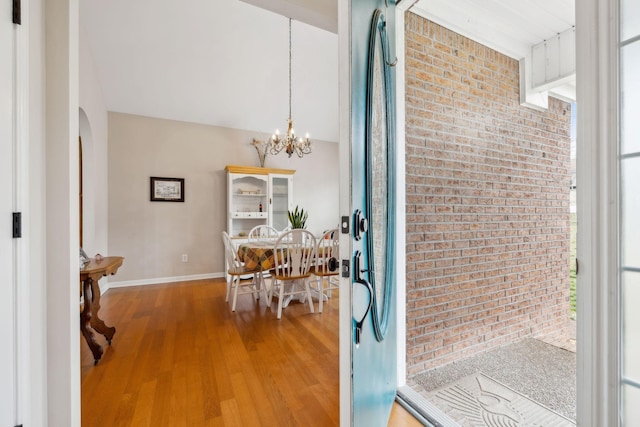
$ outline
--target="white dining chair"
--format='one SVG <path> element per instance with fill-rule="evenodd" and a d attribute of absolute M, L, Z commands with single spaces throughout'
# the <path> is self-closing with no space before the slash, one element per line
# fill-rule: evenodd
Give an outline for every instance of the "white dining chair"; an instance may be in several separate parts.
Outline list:
<path fill-rule="evenodd" d="M 325 297 L 330 298 L 332 289 L 339 289 L 339 273 L 337 264 L 333 266 L 334 270 L 330 270 L 330 265 L 339 261 L 339 236 L 337 228 L 325 232 L 322 237 L 318 240 L 317 245 L 315 262 L 311 269 L 311 273 L 313 277 L 310 281 L 310 286 L 317 292 L 319 303 L 318 312 L 323 313 L 323 302 Z"/>
<path fill-rule="evenodd" d="M 260 225 L 253 227 L 250 231 L 248 235 L 248 241 L 250 242 L 260 240 L 271 240 L 275 241 L 279 236 L 279 232 L 274 227 L 267 225 Z"/>
<path fill-rule="evenodd" d="M 272 280 L 268 295 L 268 306 L 272 306 L 271 302 L 274 295 L 278 298 L 277 319 L 281 318 L 282 310 L 294 296 L 298 295 L 301 302 L 308 300 L 310 311 L 314 312 L 313 304 L 309 282 L 311 266 L 315 255 L 316 245 L 316 240 L 311 232 L 301 229 L 294 229 L 279 236 L 274 247 L 274 268 L 271 272 Z"/>
<path fill-rule="evenodd" d="M 239 260 L 233 244 L 227 232 L 222 230 L 222 235 L 225 251 L 225 259 L 227 270 L 229 277 L 227 281 L 226 300 L 228 303 L 231 292 L 233 292 L 232 311 L 235 311 L 237 299 L 237 295 L 252 294 L 259 301 L 261 288 L 263 287 L 263 280 L 261 270 L 257 269 L 247 269 Z M 252 281 L 243 280 L 242 276 L 253 275 Z"/>

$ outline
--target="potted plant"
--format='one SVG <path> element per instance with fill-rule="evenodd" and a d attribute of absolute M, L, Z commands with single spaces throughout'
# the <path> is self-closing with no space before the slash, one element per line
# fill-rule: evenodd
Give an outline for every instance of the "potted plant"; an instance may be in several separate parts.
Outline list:
<path fill-rule="evenodd" d="M 291 225 L 292 229 L 306 229 L 306 222 L 308 217 L 308 213 L 303 209 L 296 206 L 294 211 L 288 211 L 288 218 Z"/>

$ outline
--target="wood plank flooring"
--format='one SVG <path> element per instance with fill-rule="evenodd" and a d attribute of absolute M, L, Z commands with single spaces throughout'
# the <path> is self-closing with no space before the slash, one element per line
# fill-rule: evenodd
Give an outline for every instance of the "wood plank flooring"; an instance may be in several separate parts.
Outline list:
<path fill-rule="evenodd" d="M 101 299 L 101 317 L 117 330 L 110 348 L 99 334 L 97 339 L 105 349 L 102 359 L 96 367 L 86 343 L 81 339 L 82 426 L 339 426 L 338 292 L 325 304 L 323 314 L 309 314 L 308 306 L 293 301 L 280 320 L 265 305 L 264 301 L 256 302 L 248 295 L 239 296 L 235 314 L 225 300 L 225 282 L 221 279 L 114 289 L 109 290 Z M 398 419 L 396 425 L 409 425 L 405 410 L 395 407 L 392 419 Z"/>

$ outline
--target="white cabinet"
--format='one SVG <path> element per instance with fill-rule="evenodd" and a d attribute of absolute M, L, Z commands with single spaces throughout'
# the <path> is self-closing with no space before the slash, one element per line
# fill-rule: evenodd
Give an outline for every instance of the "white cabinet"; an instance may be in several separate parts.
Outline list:
<path fill-rule="evenodd" d="M 227 173 L 227 214 L 228 220 L 227 231 L 231 237 L 239 237 L 246 236 L 253 227 L 264 224 L 272 226 L 279 230 L 288 226 L 287 210 L 292 209 L 293 197 L 293 175 L 295 171 L 289 170 L 239 166 L 228 165 L 225 169 Z"/>

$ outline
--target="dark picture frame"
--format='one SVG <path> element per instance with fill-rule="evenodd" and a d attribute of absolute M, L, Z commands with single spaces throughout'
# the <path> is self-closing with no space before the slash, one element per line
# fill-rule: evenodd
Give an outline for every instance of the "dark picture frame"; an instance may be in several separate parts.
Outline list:
<path fill-rule="evenodd" d="M 184 178 L 150 177 L 150 201 L 177 202 L 184 202 Z"/>

